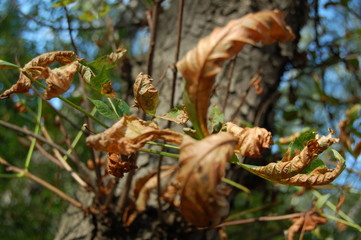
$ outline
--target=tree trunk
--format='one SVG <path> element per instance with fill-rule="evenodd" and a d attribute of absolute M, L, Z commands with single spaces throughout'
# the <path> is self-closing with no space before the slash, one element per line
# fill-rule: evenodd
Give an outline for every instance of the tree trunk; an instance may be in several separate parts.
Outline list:
<path fill-rule="evenodd" d="M 270 45 L 262 48 L 258 47 L 246 46 L 237 58 L 232 80 L 229 89 L 229 94 L 225 112 L 226 122 L 233 117 L 235 121 L 242 120 L 258 126 L 272 127 L 268 119 L 271 107 L 277 98 L 277 88 L 281 77 L 284 71 L 284 66 L 291 61 L 297 44 L 297 40 L 290 43 Z M 143 214 L 128 228 L 124 228 L 119 218 L 112 213 L 102 216 L 86 216 L 76 208 L 70 206 L 68 210 L 63 216 L 56 239 L 220 239 L 217 230 L 199 231 L 185 223 L 177 210 L 169 206 L 163 208 L 164 223 L 160 224 L 157 212 L 157 204 Z M 186 0 L 185 2 L 180 57 L 196 45 L 199 39 L 207 35 L 217 26 L 224 26 L 229 20 L 238 18 L 250 12 L 256 12 L 263 9 L 278 9 L 286 15 L 286 22 L 290 25 L 297 36 L 306 19 L 306 10 L 305 1 L 301 0 L 288 1 L 278 0 L 247 0 L 241 1 L 231 0 L 227 1 L 215 0 Z M 159 107 L 157 114 L 162 114 L 168 111 L 170 107 L 171 94 L 164 94 L 172 91 L 172 72 L 169 67 L 174 63 L 174 59 L 177 31 L 178 1 L 172 1 L 170 7 L 160 14 L 155 50 L 155 56 L 152 76 L 161 96 Z M 215 93 L 211 102 L 219 105 L 221 109 L 228 91 L 227 71 L 230 67 L 230 63 L 227 63 L 216 81 Z M 141 160 L 137 166 L 144 166 L 136 172 L 136 178 L 143 176 L 156 166 L 157 161 L 147 160 Z M 251 78 L 258 72 L 262 73 L 262 84 L 263 92 L 257 96 L 255 89 L 249 87 Z M 180 104 L 184 86 L 180 76 L 178 76 L 175 99 Z M 260 181 L 259 178 L 245 178 L 246 174 L 237 174 L 239 182 L 246 185 L 251 181 L 256 183 Z M 90 204 L 92 196 L 82 192 L 79 196 L 79 200 Z M 160 79 L 166 69 L 165 78 Z"/>

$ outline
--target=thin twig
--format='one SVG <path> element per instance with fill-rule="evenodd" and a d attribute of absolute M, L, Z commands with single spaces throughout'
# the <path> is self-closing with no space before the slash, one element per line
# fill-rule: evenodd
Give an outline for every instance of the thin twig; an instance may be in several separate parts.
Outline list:
<path fill-rule="evenodd" d="M 96 180 L 98 190 L 95 194 L 97 195 L 99 200 L 101 199 L 100 197 L 101 191 L 99 191 L 100 187 L 104 186 L 102 177 L 101 172 L 101 165 L 99 159 L 99 157 L 97 151 L 93 148 L 90 149 L 91 157 L 92 155 L 91 160 L 95 170 Z M 82 90 L 82 95 L 84 103 L 84 108 L 85 106 L 86 111 L 90 112 L 90 104 L 85 88 L 84 81 L 80 81 L 80 85 Z M 93 123 L 90 118 L 86 115 L 86 120 L 88 129 L 93 132 L 94 131 L 94 127 Z"/>
<path fill-rule="evenodd" d="M 172 88 L 170 106 L 171 110 L 174 106 L 176 88 L 176 84 L 178 69 L 177 71 L 176 63 L 178 62 L 180 49 L 181 39 L 182 26 L 183 16 L 184 2 L 185 1 L 181 0 L 179 1 L 178 10 L 178 22 L 177 33 L 176 48 L 174 58 L 174 62 L 173 67 L 174 65 L 173 73 Z M 161 170 L 164 156 L 160 155 L 158 160 L 157 173 L 157 195 L 158 213 L 160 222 L 164 222 L 162 211 L 161 197 L 162 193 L 161 184 Z M 168 120 L 167 127 L 167 128 L 171 128 L 172 122 Z M 163 145 L 161 153 L 165 149 Z"/>
<path fill-rule="evenodd" d="M 227 74 L 227 80 L 226 95 L 224 99 L 223 105 L 222 107 L 222 111 L 224 115 L 225 113 L 226 108 L 228 101 L 229 94 L 231 83 L 231 82 L 233 75 L 235 67 L 236 60 L 238 55 L 235 55 L 230 61 L 230 66 L 229 70 Z"/>
<path fill-rule="evenodd" d="M 50 154 L 38 143 L 36 143 L 36 148 L 47 158 L 55 164 L 60 167 L 63 168 L 63 166 L 58 159 L 54 157 L 54 156 Z M 30 139 L 32 138 L 30 137 L 29 137 Z"/>
<path fill-rule="evenodd" d="M 30 131 L 19 127 L 15 125 L 8 123 L 4 121 L 0 120 L 0 125 L 4 127 L 8 128 L 14 131 L 33 137 L 42 142 L 58 150 L 63 154 L 67 156 L 74 161 L 73 156 L 60 146 L 54 143 L 47 141 L 45 138 Z"/>
<path fill-rule="evenodd" d="M 75 44 L 75 43 L 74 39 L 72 35 L 71 20 L 68 10 L 66 6 L 64 6 L 63 9 L 65 10 L 68 27 L 68 30 L 71 42 L 72 45 L 75 53 L 78 54 L 78 50 Z"/>
<path fill-rule="evenodd" d="M 54 155 L 60 162 L 63 166 L 66 171 L 70 172 L 71 176 L 73 177 L 75 181 L 79 183 L 79 185 L 83 187 L 87 187 L 89 185 L 75 172 L 74 172 L 70 165 L 65 161 L 64 161 L 63 157 L 58 150 L 53 148 L 53 151 Z M 53 139 L 52 139 L 48 133 L 48 132 L 44 126 L 42 128 L 42 132 L 45 137 L 47 140 L 48 141 L 54 143 Z"/>
<path fill-rule="evenodd" d="M 32 90 L 40 97 L 42 98 L 43 102 L 47 103 L 57 114 L 58 115 L 65 120 L 74 128 L 78 130 L 82 130 L 80 126 L 79 126 L 70 119 L 60 111 L 53 106 L 49 101 L 47 101 L 38 89 L 32 86 Z M 86 131 L 82 131 L 86 134 L 88 133 Z"/>
<path fill-rule="evenodd" d="M 157 34 L 157 30 L 159 14 L 160 5 L 162 1 L 163 0 L 155 0 L 155 4 L 152 10 L 152 20 L 150 26 L 150 32 L 151 30 L 150 36 L 149 49 L 147 63 L 147 74 L 151 76 L 152 76 L 153 63 L 154 57 L 155 49 Z"/>
<path fill-rule="evenodd" d="M 218 225 L 212 228 L 219 228 L 227 226 L 239 225 L 244 224 L 256 222 L 269 221 L 276 221 L 283 220 L 300 217 L 306 213 L 302 212 L 300 213 L 296 213 L 284 215 L 276 216 L 266 216 L 255 218 L 253 218 L 241 220 L 226 222 Z"/>
<path fill-rule="evenodd" d="M 178 62 L 180 49 L 181 40 L 182 26 L 183 16 L 184 2 L 183 0 L 179 0 L 179 6 L 178 13 L 179 11 L 178 18 L 177 37 L 176 43 L 176 47 L 174 59 L 173 82 L 172 87 L 172 92 L 170 106 L 171 110 L 174 106 L 174 101 L 176 89 L 176 84 L 178 69 L 177 71 L 176 63 Z"/>
<path fill-rule="evenodd" d="M 115 210 L 116 213 L 120 215 L 122 214 L 124 210 L 126 205 L 131 187 L 132 181 L 135 174 L 135 170 L 131 170 L 128 174 L 126 178 L 126 180 L 123 192 L 122 193 L 118 200 Z M 138 154 L 137 154 L 130 156 L 133 157 L 134 157 L 135 165 L 138 157 Z"/>
<path fill-rule="evenodd" d="M 250 91 L 252 87 L 252 85 L 251 83 L 257 78 L 259 78 L 262 71 L 261 70 L 252 76 L 253 77 L 249 80 L 249 84 L 243 95 L 241 96 L 239 104 L 235 109 L 235 110 L 231 116 L 231 117 L 230 121 L 233 122 L 238 114 L 244 102 Z"/>
<path fill-rule="evenodd" d="M 0 164 L 6 166 L 7 171 L 18 173 L 24 176 L 37 183 L 51 191 L 57 195 L 62 199 L 68 202 L 74 206 L 84 211 L 85 212 L 89 212 L 93 214 L 98 214 L 99 212 L 98 210 L 92 207 L 87 208 L 81 203 L 68 195 L 49 183 L 42 179 L 23 169 L 18 168 L 8 163 L 7 161 L 0 157 Z"/>

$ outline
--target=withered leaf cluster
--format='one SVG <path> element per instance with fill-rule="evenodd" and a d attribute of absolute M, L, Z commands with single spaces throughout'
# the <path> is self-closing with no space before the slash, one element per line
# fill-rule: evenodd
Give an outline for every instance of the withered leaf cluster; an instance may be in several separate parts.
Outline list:
<path fill-rule="evenodd" d="M 43 54 L 33 59 L 25 65 L 23 69 L 17 82 L 9 89 L 4 92 L 0 95 L 0 99 L 8 98 L 11 94 L 16 93 L 23 93 L 28 92 L 32 85 L 32 81 L 26 74 L 32 77 L 34 81 L 41 79 L 45 79 L 46 83 L 48 86 L 44 94 L 44 99 L 50 99 L 54 97 L 58 96 L 68 90 L 72 81 L 74 75 L 77 71 L 79 66 L 79 62 L 80 58 L 72 51 L 56 51 Z M 57 62 L 64 66 L 54 69 L 50 69 L 48 66 L 56 62 Z"/>
<path fill-rule="evenodd" d="M 135 116 L 128 116 L 124 115 L 121 120 L 115 123 L 113 126 L 101 133 L 89 136 L 86 140 L 87 145 L 97 150 L 124 155 L 129 155 L 135 153 L 138 149 L 142 147 L 149 141 L 162 140 L 179 145 L 182 141 L 183 135 L 174 131 L 166 129 L 159 129 L 155 122 L 149 122 L 142 120 Z"/>

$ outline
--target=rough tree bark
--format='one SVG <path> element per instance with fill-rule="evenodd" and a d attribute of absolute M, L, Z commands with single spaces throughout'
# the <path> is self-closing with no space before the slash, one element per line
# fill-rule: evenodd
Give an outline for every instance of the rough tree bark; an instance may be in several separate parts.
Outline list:
<path fill-rule="evenodd" d="M 270 110 L 277 97 L 277 88 L 281 77 L 284 71 L 284 66 L 291 61 L 296 48 L 297 40 L 291 43 L 281 44 L 275 44 L 264 47 L 256 47 L 246 46 L 237 58 L 230 89 L 226 111 L 226 120 L 230 120 L 233 114 L 239 106 L 241 99 L 249 85 L 249 81 L 253 75 L 261 70 L 263 78 L 262 85 L 264 92 L 258 96 L 254 89 L 250 89 L 240 108 L 239 113 L 235 114 L 236 120 L 244 120 L 255 125 L 272 128 L 269 119 Z M 56 239 L 218 239 L 217 231 L 198 231 L 183 222 L 179 212 L 171 207 L 167 207 L 163 209 L 165 219 L 164 223 L 160 225 L 155 205 L 138 218 L 133 227 L 126 229 L 122 227 L 122 223 L 111 213 L 103 217 L 86 216 L 81 212 L 71 207 L 64 213 Z M 263 9 L 278 9 L 286 14 L 286 21 L 297 35 L 305 22 L 307 9 L 303 0 L 284 1 L 280 0 L 245 0 L 241 1 L 233 0 L 226 1 L 216 0 L 185 0 L 184 17 L 180 56 L 184 55 L 187 51 L 195 46 L 200 38 L 209 34 L 215 27 L 224 25 L 231 19 L 238 18 L 250 12 L 256 12 Z M 169 110 L 170 94 L 163 94 L 170 92 L 171 87 L 172 71 L 168 69 L 164 78 L 160 79 L 167 67 L 173 64 L 174 59 L 177 25 L 178 6 L 177 1 L 172 1 L 170 8 L 161 13 L 159 20 L 158 35 L 156 42 L 153 75 L 157 87 L 161 95 L 158 113 L 164 113 Z M 222 107 L 227 88 L 227 82 L 226 77 L 229 64 L 228 62 L 217 80 L 214 96 L 211 101 Z M 138 177 L 149 172 L 149 168 L 155 168 L 157 161 L 149 160 L 137 164 L 147 166 L 136 173 Z M 176 101 L 181 102 L 183 90 L 183 83 L 180 76 L 177 81 Z M 90 203 L 93 197 L 88 194 L 78 193 L 79 200 Z M 237 180 L 246 185 L 250 178 L 244 179 L 245 174 L 237 174 Z M 258 178 L 250 180 L 258 183 Z"/>

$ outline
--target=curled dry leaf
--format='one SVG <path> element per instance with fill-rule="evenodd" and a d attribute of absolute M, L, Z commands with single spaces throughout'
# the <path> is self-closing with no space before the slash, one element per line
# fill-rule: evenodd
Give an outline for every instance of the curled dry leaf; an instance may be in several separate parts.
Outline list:
<path fill-rule="evenodd" d="M 307 174 L 298 174 L 294 176 L 289 178 L 277 179 L 274 181 L 284 184 L 290 185 L 305 186 L 309 187 L 307 186 L 325 185 L 330 183 L 338 177 L 344 169 L 345 167 L 345 160 L 339 154 L 337 151 L 333 150 L 334 154 L 338 160 L 338 161 L 337 165 L 335 169 L 329 169 L 325 167 L 323 168 L 315 168 L 311 173 Z"/>
<path fill-rule="evenodd" d="M 127 226 L 131 225 L 136 218 L 138 214 L 146 210 L 146 207 L 151 194 L 151 191 L 157 188 L 157 173 L 158 172 L 154 171 L 150 173 L 137 180 L 133 189 L 133 195 L 136 201 L 131 201 L 132 204 L 128 205 L 123 215 L 123 225 Z M 163 166 L 161 170 L 160 178 L 161 180 L 162 194 L 160 195 L 164 196 L 165 194 L 169 195 L 168 187 L 171 187 L 170 182 L 174 176 L 176 172 L 177 168 L 174 166 Z"/>
<path fill-rule="evenodd" d="M 264 44 L 270 44 L 279 41 L 286 41 L 293 40 L 294 36 L 290 28 L 286 25 L 283 14 L 276 10 L 268 10 L 255 13 L 249 14 L 237 20 L 232 20 L 224 28 L 217 28 L 208 36 L 200 40 L 197 46 L 193 50 L 189 51 L 185 57 L 177 63 L 177 67 L 185 79 L 186 83 L 184 95 L 184 99 L 190 119 L 199 134 L 209 135 L 207 127 L 207 113 L 215 77 L 219 73 L 224 62 L 237 54 L 242 49 L 245 44 L 250 44 L 254 45 L 260 41 Z"/>
<path fill-rule="evenodd" d="M 112 84 L 110 81 L 102 85 L 101 92 L 101 94 L 107 96 L 109 98 L 115 98 L 116 95 L 114 89 L 112 88 Z"/>
<path fill-rule="evenodd" d="M 149 199 L 151 190 L 155 189 L 156 188 L 158 184 L 156 172 L 153 172 L 147 176 L 136 183 L 136 185 L 134 189 L 134 196 L 137 200 L 136 201 L 136 208 L 138 212 L 142 212 L 146 210 L 146 205 Z M 170 181 L 174 176 L 176 172 L 176 167 L 172 166 L 166 166 L 162 168 L 162 171 L 160 175 L 161 182 L 163 186 L 162 187 L 162 196 L 166 191 L 170 183 Z"/>
<path fill-rule="evenodd" d="M 153 115 L 155 114 L 158 103 L 158 98 L 159 98 L 157 89 L 152 85 L 153 79 L 148 75 L 143 73 L 139 73 L 135 81 L 133 89 L 135 99 L 134 102 L 134 107 L 138 107 L 138 109 L 142 110 L 146 113 Z"/>
<path fill-rule="evenodd" d="M 226 197 L 229 192 L 229 188 L 225 186 L 221 185 L 221 180 L 224 176 L 226 163 L 233 153 L 234 147 L 237 141 L 231 134 L 222 132 L 215 135 L 211 135 L 200 141 L 193 140 L 191 137 L 185 136 L 180 149 L 179 168 L 176 180 L 180 196 L 180 209 L 182 214 L 186 220 L 198 227 L 204 227 L 217 224 L 228 214 L 228 202 Z"/>
<path fill-rule="evenodd" d="M 180 145 L 184 136 L 176 131 L 159 129 L 154 122 L 147 122 L 140 119 L 135 116 L 129 116 L 123 115 L 125 116 L 110 128 L 101 133 L 89 136 L 86 140 L 87 145 L 97 150 L 107 152 L 125 155 L 130 155 L 142 147 L 149 141 L 160 140 L 158 139 Z"/>
<path fill-rule="evenodd" d="M 73 62 L 65 65 L 59 68 L 54 69 L 50 71 L 49 76 L 45 80 L 48 87 L 44 93 L 44 98 L 47 100 L 58 96 L 65 92 L 69 89 L 73 79 L 74 75 L 77 70 L 79 63 L 76 61 Z"/>
<path fill-rule="evenodd" d="M 273 143 L 272 136 L 270 132 L 263 128 L 256 127 L 252 128 L 242 128 L 231 122 L 228 122 L 224 124 L 227 128 L 226 132 L 227 131 L 238 139 L 238 142 L 234 150 L 238 150 L 243 156 L 248 157 L 257 158 L 262 157 L 262 153 L 264 149 L 269 148 Z"/>
<path fill-rule="evenodd" d="M 318 225 L 320 225 L 325 224 L 328 220 L 328 219 L 324 217 L 319 215 L 315 209 L 311 209 L 311 210 L 307 212 L 303 215 L 297 218 L 290 219 L 293 223 L 289 229 L 288 228 L 288 233 L 287 240 L 293 240 L 295 236 L 295 234 L 301 230 L 304 231 L 312 231 L 316 229 Z"/>
<path fill-rule="evenodd" d="M 59 81 L 65 81 L 64 77 L 68 74 L 63 74 L 62 71 L 70 71 L 65 69 L 59 70 L 50 70 L 49 65 L 53 63 L 58 62 L 63 65 L 67 65 L 72 63 L 75 61 L 80 60 L 74 52 L 70 51 L 55 51 L 43 54 L 33 59 L 25 65 L 23 71 L 27 71 L 35 80 L 43 78 L 52 83 L 53 89 L 55 85 L 53 81 L 58 78 L 57 75 L 62 75 L 62 80 Z M 14 93 L 23 93 L 27 92 L 31 87 L 32 82 L 22 71 L 17 83 L 0 95 L 0 100 L 8 97 Z M 52 95 L 51 90 L 46 90 L 48 91 L 47 96 L 48 98 Z M 64 87 L 60 87 L 60 84 L 54 88 L 58 91 L 58 88 L 66 88 Z M 74 66 L 73 64 L 70 68 L 71 72 Z M 72 78 L 67 80 L 72 81 Z M 46 79 L 49 77 L 50 79 Z"/>
<path fill-rule="evenodd" d="M 339 140 L 335 138 L 334 139 L 330 133 L 328 136 L 323 136 L 317 140 L 315 139 L 308 141 L 306 146 L 294 156 L 290 155 L 289 149 L 284 158 L 281 161 L 270 163 L 267 166 L 251 168 L 248 170 L 257 175 L 268 179 L 272 178 L 273 179 L 289 178 L 299 173 L 309 165 L 312 161 L 316 159 L 318 155 L 328 148 L 328 147 Z M 304 180 L 304 178 L 299 178 L 298 180 L 293 182 L 292 185 L 299 181 Z M 290 179 L 286 180 L 282 180 L 283 183 L 287 183 L 284 181 L 290 181 Z M 312 180 L 307 178 L 308 179 L 306 182 Z M 321 181 L 321 179 L 314 181 Z M 326 175 L 329 177 L 329 174 Z"/>
<path fill-rule="evenodd" d="M 107 169 L 108 173 L 119 178 L 123 177 L 125 172 L 126 173 L 127 173 L 137 168 L 135 161 L 136 159 L 135 154 L 131 154 L 130 156 L 121 155 L 114 153 L 108 153 L 107 162 Z"/>

